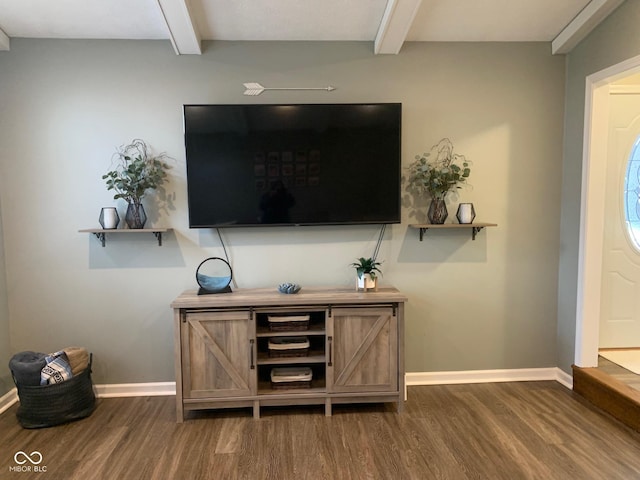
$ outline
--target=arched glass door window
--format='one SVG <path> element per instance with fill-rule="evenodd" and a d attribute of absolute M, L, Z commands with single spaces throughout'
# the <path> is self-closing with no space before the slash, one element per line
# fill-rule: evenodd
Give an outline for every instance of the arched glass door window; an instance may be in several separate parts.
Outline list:
<path fill-rule="evenodd" d="M 631 152 L 628 162 L 624 188 L 624 204 L 626 225 L 629 236 L 636 250 L 640 251 L 640 135 L 636 140 Z"/>

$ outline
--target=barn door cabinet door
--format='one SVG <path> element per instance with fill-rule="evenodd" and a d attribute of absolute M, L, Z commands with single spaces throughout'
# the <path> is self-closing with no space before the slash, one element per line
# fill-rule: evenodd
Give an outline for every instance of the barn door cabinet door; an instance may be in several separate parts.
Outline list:
<path fill-rule="evenodd" d="M 327 342 L 327 388 L 330 393 L 393 392 L 398 391 L 398 334 L 396 309 L 390 306 L 380 307 L 355 307 L 331 309 L 328 323 Z"/>
<path fill-rule="evenodd" d="M 255 340 L 250 310 L 242 311 L 215 311 L 187 312 L 181 325 L 183 392 L 183 399 L 239 397 L 255 394 L 256 388 L 253 359 Z"/>

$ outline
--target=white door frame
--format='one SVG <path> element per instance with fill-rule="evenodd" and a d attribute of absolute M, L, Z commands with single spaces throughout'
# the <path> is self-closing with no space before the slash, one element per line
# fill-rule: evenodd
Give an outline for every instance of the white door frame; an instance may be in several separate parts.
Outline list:
<path fill-rule="evenodd" d="M 605 193 L 605 178 L 607 163 L 609 112 L 609 84 L 623 77 L 640 72 L 640 55 L 590 75 L 586 78 L 581 200 L 576 319 L 575 356 L 575 365 L 581 367 L 597 367 L 600 312 Z"/>

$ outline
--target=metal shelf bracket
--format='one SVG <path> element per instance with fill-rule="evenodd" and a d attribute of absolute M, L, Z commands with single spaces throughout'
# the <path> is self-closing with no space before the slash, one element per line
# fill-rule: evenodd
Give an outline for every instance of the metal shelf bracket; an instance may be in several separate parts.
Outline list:
<path fill-rule="evenodd" d="M 157 238 L 158 242 L 158 246 L 162 246 L 162 232 L 158 231 L 154 231 L 153 233 L 156 238 Z"/>
<path fill-rule="evenodd" d="M 94 234 L 102 244 L 102 248 L 106 246 L 106 234 L 103 232 L 93 232 Z"/>

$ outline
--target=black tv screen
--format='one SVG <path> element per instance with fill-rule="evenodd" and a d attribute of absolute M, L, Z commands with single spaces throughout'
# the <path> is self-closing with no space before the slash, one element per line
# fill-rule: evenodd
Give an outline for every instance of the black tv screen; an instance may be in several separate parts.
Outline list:
<path fill-rule="evenodd" d="M 190 228 L 277 225 L 383 224 L 400 222 L 401 144 L 401 103 L 376 103 L 372 104 L 205 105 L 184 105 L 184 116 L 189 222 Z"/>

